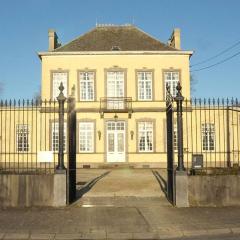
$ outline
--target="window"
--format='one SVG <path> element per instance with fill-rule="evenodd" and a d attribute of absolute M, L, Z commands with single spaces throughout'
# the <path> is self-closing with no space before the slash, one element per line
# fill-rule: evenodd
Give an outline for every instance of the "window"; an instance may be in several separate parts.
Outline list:
<path fill-rule="evenodd" d="M 66 98 L 67 96 L 67 91 L 68 93 L 67 85 L 68 73 L 66 72 L 54 72 L 52 78 L 53 76 L 52 82 L 53 80 L 52 85 L 52 96 L 53 100 L 57 100 L 56 99 L 58 96 L 60 92 L 59 89 L 59 87 L 62 81 L 64 88 L 63 93 Z"/>
<path fill-rule="evenodd" d="M 16 129 L 17 150 L 19 152 L 28 152 L 29 150 L 29 126 L 26 124 L 17 124 Z"/>
<path fill-rule="evenodd" d="M 153 150 L 153 122 L 139 122 L 138 125 L 138 147 L 140 152 L 152 152 Z"/>
<path fill-rule="evenodd" d="M 92 122 L 80 122 L 79 125 L 79 148 L 80 152 L 93 152 L 94 146 L 94 123 Z"/>
<path fill-rule="evenodd" d="M 110 71 L 111 72 L 107 72 L 107 83 L 106 81 L 107 87 L 107 109 L 123 109 L 125 108 L 124 99 L 123 100 L 124 94 L 124 72 Z"/>
<path fill-rule="evenodd" d="M 57 152 L 58 152 L 59 148 L 59 123 L 57 122 L 53 122 L 52 125 L 52 151 Z M 66 130 L 67 126 L 65 121 L 64 124 L 64 141 L 63 150 L 66 151 Z"/>
<path fill-rule="evenodd" d="M 95 73 L 93 72 L 81 72 L 79 74 L 81 75 L 79 76 L 80 82 L 80 100 L 83 101 L 93 101 L 94 99 L 94 83 Z"/>
<path fill-rule="evenodd" d="M 176 97 L 177 92 L 176 88 L 179 81 L 179 72 L 169 71 L 171 72 L 164 72 L 165 89 L 166 91 L 166 88 L 167 84 L 170 88 L 170 92 L 174 98 L 175 97 Z"/>
<path fill-rule="evenodd" d="M 202 147 L 204 151 L 213 151 L 215 148 L 215 125 L 211 123 L 204 123 L 206 124 L 202 124 Z"/>
<path fill-rule="evenodd" d="M 138 83 L 138 99 L 141 100 L 152 100 L 152 72 L 139 72 L 137 73 Z"/>
<path fill-rule="evenodd" d="M 111 72 L 107 72 L 107 97 L 111 97 L 120 98 L 124 97 L 124 72 L 120 72 L 110 71 Z"/>

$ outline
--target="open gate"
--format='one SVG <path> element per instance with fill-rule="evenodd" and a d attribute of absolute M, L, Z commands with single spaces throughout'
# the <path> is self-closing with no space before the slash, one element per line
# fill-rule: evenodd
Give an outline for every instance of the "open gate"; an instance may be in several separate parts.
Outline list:
<path fill-rule="evenodd" d="M 68 107 L 67 120 L 68 132 L 67 136 L 68 140 L 68 150 L 67 169 L 67 204 L 69 204 L 75 201 L 76 197 L 76 119 L 75 102 L 75 98 L 69 96 L 68 101 Z"/>
<path fill-rule="evenodd" d="M 175 205 L 175 182 L 174 157 L 173 138 L 173 98 L 170 92 L 170 89 L 168 85 L 166 88 L 167 92 L 166 99 L 166 116 L 167 136 L 167 196 L 169 201 L 174 205 Z"/>

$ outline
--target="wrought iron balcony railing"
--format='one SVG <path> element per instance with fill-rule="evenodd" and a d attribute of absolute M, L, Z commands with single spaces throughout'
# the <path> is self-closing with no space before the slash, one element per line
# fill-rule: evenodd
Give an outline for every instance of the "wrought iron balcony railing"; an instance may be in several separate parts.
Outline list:
<path fill-rule="evenodd" d="M 132 98 L 128 97 L 106 97 L 100 99 L 100 111 L 103 112 L 127 112 L 132 111 Z"/>

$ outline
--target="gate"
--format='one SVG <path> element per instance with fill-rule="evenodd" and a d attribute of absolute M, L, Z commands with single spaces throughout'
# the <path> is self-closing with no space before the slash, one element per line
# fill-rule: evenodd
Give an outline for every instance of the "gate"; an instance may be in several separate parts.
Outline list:
<path fill-rule="evenodd" d="M 69 204 L 73 202 L 76 198 L 76 118 L 75 103 L 75 99 L 74 97 L 70 97 L 68 98 L 67 119 L 68 132 L 67 136 L 68 140 L 68 145 L 67 174 L 67 203 Z"/>
<path fill-rule="evenodd" d="M 175 205 L 175 181 L 174 162 L 174 158 L 173 139 L 173 98 L 170 92 L 170 88 L 167 84 L 166 91 L 166 116 L 167 136 L 167 196 L 169 201 L 174 205 Z"/>

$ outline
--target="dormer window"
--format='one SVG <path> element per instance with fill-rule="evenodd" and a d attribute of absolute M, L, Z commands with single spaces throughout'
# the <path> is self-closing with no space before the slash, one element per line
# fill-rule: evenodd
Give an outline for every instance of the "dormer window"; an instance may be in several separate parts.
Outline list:
<path fill-rule="evenodd" d="M 115 51 L 120 51 L 121 50 L 119 46 L 112 46 L 112 49 L 110 50 Z"/>

